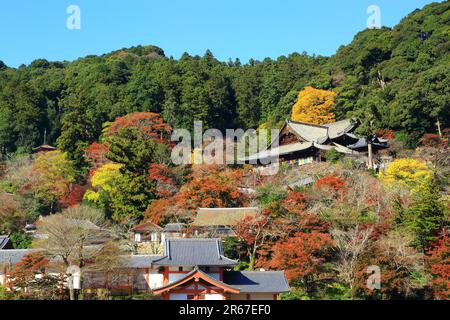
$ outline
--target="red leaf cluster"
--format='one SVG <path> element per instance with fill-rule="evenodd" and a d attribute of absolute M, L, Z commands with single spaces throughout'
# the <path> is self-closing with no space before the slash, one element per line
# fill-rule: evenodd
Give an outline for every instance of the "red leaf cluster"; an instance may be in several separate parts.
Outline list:
<path fill-rule="evenodd" d="M 70 186 L 69 190 L 68 194 L 67 194 L 61 199 L 60 200 L 61 206 L 65 208 L 72 207 L 76 206 L 82 203 L 84 195 L 87 190 L 88 186 L 84 186 L 77 184 Z"/>
<path fill-rule="evenodd" d="M 148 138 L 152 138 L 162 143 L 167 143 L 167 137 L 172 131 L 171 127 L 167 124 L 164 121 L 160 115 L 156 113 L 148 112 L 135 112 L 116 119 L 110 126 L 108 130 L 107 134 L 113 134 L 117 133 L 120 129 L 128 127 L 135 127 Z"/>
<path fill-rule="evenodd" d="M 103 144 L 101 144 L 97 142 L 93 142 L 85 151 L 85 155 L 87 159 L 91 160 L 94 164 L 94 167 L 98 167 L 107 162 L 108 160 L 105 155 L 108 151 L 108 147 Z"/>
<path fill-rule="evenodd" d="M 448 233 L 444 235 L 428 253 L 427 260 L 430 266 L 430 270 L 433 276 L 433 278 L 431 282 L 435 293 L 435 296 L 439 299 L 450 300 L 450 237 Z"/>
<path fill-rule="evenodd" d="M 274 245 L 273 250 L 274 254 L 270 262 L 268 263 L 268 267 L 278 270 L 285 270 L 287 278 L 291 280 L 312 275 L 319 272 L 322 265 L 325 260 L 325 256 L 326 250 L 332 246 L 333 242 L 329 234 L 318 232 L 320 231 L 313 231 L 309 233 L 298 232 L 292 237 L 278 242 Z"/>

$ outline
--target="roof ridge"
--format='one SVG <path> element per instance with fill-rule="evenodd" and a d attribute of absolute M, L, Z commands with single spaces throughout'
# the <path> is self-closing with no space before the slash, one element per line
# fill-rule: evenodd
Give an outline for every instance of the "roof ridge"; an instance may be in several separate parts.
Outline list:
<path fill-rule="evenodd" d="M 259 207 L 220 207 L 218 208 L 198 208 L 198 210 L 236 210 L 253 209 L 259 209 Z"/>
<path fill-rule="evenodd" d="M 213 241 L 220 240 L 220 238 L 170 238 L 166 240 L 169 241 Z"/>
<path fill-rule="evenodd" d="M 289 123 L 304 125 L 316 127 L 324 129 L 326 129 L 328 128 L 324 126 L 326 125 L 312 124 L 314 123 L 301 122 L 292 120 L 288 120 L 288 122 L 286 123 L 291 124 Z"/>

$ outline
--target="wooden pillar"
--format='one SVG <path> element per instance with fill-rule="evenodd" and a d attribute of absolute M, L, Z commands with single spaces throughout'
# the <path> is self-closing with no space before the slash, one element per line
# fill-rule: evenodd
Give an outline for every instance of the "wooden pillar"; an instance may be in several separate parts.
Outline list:
<path fill-rule="evenodd" d="M 6 265 L 3 269 L 3 286 L 6 287 L 7 287 L 7 269 Z"/>
<path fill-rule="evenodd" d="M 372 142 L 368 143 L 368 155 L 369 169 L 373 169 L 373 158 L 372 143 L 370 143 Z"/>
<path fill-rule="evenodd" d="M 278 295 L 277 294 L 273 294 L 273 300 L 278 300 Z"/>
<path fill-rule="evenodd" d="M 250 294 L 246 294 L 246 300 L 251 300 L 251 298 Z"/>
<path fill-rule="evenodd" d="M 163 284 L 165 285 L 169 283 L 169 267 L 165 266 L 163 270 Z"/>

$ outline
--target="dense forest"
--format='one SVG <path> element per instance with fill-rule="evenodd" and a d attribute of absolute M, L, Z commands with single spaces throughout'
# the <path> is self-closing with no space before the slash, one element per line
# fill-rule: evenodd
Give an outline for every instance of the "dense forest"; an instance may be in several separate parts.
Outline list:
<path fill-rule="evenodd" d="M 336 91 L 335 113 L 338 120 L 351 115 L 369 120 L 379 128 L 390 128 L 397 132 L 399 138 L 412 147 L 425 132 L 435 133 L 449 125 L 449 36 L 450 2 L 429 5 L 410 14 L 392 29 L 388 28 L 365 30 L 357 34 L 349 45 L 340 47 L 334 56 L 327 57 L 296 53 L 273 60 L 268 58 L 261 61 L 250 60 L 246 65 L 237 60 L 225 62 L 218 61 L 209 50 L 202 57 L 185 54 L 178 60 L 165 56 L 163 49 L 152 46 L 141 46 L 120 50 L 100 56 L 88 56 L 72 62 L 50 62 L 44 59 L 35 60 L 30 65 L 10 68 L 0 61 L 0 151 L 3 156 L 12 152 L 25 153 L 45 141 L 68 152 L 71 159 L 79 161 L 83 150 L 100 136 L 104 124 L 130 112 L 142 111 L 159 113 L 170 126 L 192 129 L 194 119 L 203 120 L 205 128 L 211 127 L 221 129 L 233 127 L 254 128 L 261 126 L 275 126 L 288 117 L 299 91 L 306 86 Z"/>

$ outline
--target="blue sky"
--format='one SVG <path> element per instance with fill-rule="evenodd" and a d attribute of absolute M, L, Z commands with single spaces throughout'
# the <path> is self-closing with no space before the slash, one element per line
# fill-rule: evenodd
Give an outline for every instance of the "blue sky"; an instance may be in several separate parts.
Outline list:
<path fill-rule="evenodd" d="M 120 0 L 3 0 L 0 10 L 0 58 L 9 66 L 16 67 L 23 63 L 28 64 L 35 59 L 44 58 L 51 60 L 72 60 L 90 54 L 101 54 L 125 47 L 137 45 L 156 45 L 164 49 L 166 55 L 178 58 L 185 52 L 202 55 L 209 48 L 220 61 L 238 57 L 245 63 L 250 58 L 261 60 L 266 57 L 274 58 L 294 52 L 307 52 L 311 54 L 332 55 L 340 45 L 349 43 L 357 32 L 365 29 L 368 16 L 366 12 L 368 6 L 374 4 L 380 7 L 382 25 L 392 27 L 411 11 L 432 2 L 428 0 L 242 0 Z M 81 8 L 81 30 L 70 30 L 66 27 L 67 7 L 73 4 Z"/>

